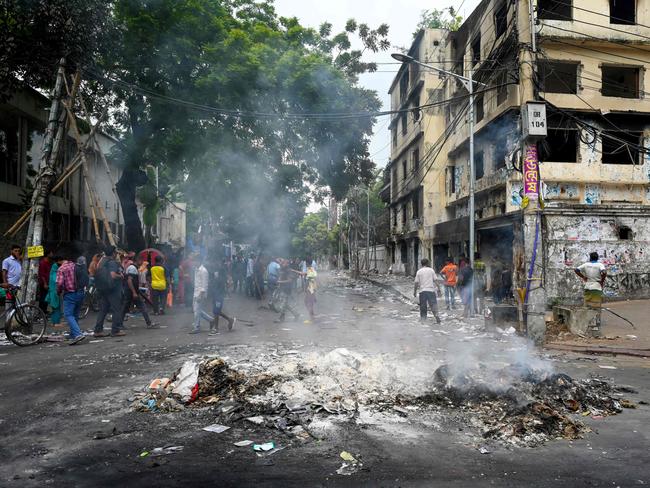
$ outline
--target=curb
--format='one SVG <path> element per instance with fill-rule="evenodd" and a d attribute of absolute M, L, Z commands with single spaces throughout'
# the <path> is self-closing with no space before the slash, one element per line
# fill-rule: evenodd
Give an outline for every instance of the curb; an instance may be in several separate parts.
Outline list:
<path fill-rule="evenodd" d="M 619 355 L 646 358 L 650 358 L 650 349 L 634 349 L 610 347 L 605 347 L 583 346 L 556 344 L 552 343 L 550 344 L 545 344 L 543 348 L 547 349 L 590 354 L 598 355 L 602 354 L 615 356 Z"/>
<path fill-rule="evenodd" d="M 408 296 L 396 288 L 392 285 L 388 284 L 378 281 L 372 279 L 366 276 L 360 275 L 359 279 L 366 281 L 374 285 L 386 290 L 403 299 L 408 301 L 409 303 L 413 303 L 413 297 Z"/>

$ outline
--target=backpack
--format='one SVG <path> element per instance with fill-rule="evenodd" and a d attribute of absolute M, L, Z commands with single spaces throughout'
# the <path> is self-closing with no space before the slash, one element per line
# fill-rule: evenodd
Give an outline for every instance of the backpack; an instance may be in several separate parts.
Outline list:
<path fill-rule="evenodd" d="M 76 289 L 77 291 L 84 290 L 88 286 L 89 282 L 89 275 L 85 265 L 75 264 L 75 277 Z"/>
<path fill-rule="evenodd" d="M 95 285 L 98 291 L 103 293 L 111 291 L 114 287 L 114 281 L 111 276 L 107 265 L 111 259 L 106 259 L 98 265 L 95 275 Z"/>

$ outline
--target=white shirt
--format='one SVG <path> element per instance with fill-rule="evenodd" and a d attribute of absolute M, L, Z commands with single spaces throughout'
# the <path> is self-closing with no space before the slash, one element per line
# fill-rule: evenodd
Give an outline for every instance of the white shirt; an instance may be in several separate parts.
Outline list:
<path fill-rule="evenodd" d="M 430 267 L 423 267 L 417 271 L 414 282 L 418 285 L 418 291 L 421 292 L 425 291 L 430 292 L 434 292 L 437 287 L 435 283 L 436 280 L 439 280 L 434 270 Z"/>
<path fill-rule="evenodd" d="M 198 298 L 202 292 L 207 294 L 208 288 L 209 274 L 207 270 L 203 264 L 202 264 L 196 268 L 195 274 L 194 293 L 193 297 Z"/>
<path fill-rule="evenodd" d="M 601 273 L 606 271 L 606 267 L 602 263 L 596 262 L 589 262 L 583 264 L 576 269 L 588 278 L 584 285 L 584 290 L 598 290 L 602 291 L 602 287 L 600 282 L 602 278 Z"/>

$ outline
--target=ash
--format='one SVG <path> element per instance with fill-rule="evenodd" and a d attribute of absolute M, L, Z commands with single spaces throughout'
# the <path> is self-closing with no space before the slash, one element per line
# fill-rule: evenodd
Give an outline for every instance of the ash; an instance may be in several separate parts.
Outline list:
<path fill-rule="evenodd" d="M 173 392 L 179 372 L 172 376 L 168 385 L 143 392 L 132 402 L 135 410 L 155 412 L 179 411 L 188 408 L 212 408 L 222 423 L 232 424 L 239 422 L 278 429 L 290 436 L 297 436 L 303 440 L 322 437 L 322 426 L 328 422 L 379 425 L 387 429 L 406 422 L 418 424 L 423 428 L 455 431 L 462 425 L 469 442 L 479 443 L 488 440 L 513 446 L 536 446 L 553 439 L 578 439 L 590 430 L 580 419 L 587 416 L 609 416 L 635 406 L 620 396 L 625 392 L 598 378 L 575 380 L 565 374 L 553 372 L 546 362 L 529 359 L 527 363 L 476 362 L 473 367 L 466 367 L 464 361 L 441 364 L 429 358 L 405 358 L 388 354 L 366 355 L 342 348 L 323 353 L 302 351 L 298 349 L 269 352 L 243 346 L 230 351 L 240 360 L 223 357 L 210 357 L 199 362 L 196 396 L 188 403 Z"/>

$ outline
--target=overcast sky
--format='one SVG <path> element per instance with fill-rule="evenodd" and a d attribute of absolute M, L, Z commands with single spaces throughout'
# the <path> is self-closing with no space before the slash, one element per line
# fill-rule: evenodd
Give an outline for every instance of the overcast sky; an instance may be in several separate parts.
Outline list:
<path fill-rule="evenodd" d="M 283 16 L 297 16 L 304 26 L 315 27 L 326 21 L 334 24 L 334 32 L 341 31 L 348 19 L 353 18 L 374 28 L 382 23 L 386 23 L 390 26 L 389 39 L 394 46 L 410 46 L 413 32 L 423 10 L 436 8 L 443 9 L 452 5 L 456 7 L 460 6 L 460 13 L 465 19 L 477 5 L 480 0 L 459 0 L 455 2 L 448 0 L 343 0 L 275 0 L 276 11 Z M 387 92 L 399 66 L 395 64 L 383 64 L 378 66 L 378 72 L 365 74 L 359 80 L 366 87 L 377 91 L 386 109 L 390 108 Z M 387 161 L 390 151 L 389 133 L 387 129 L 389 116 L 380 117 L 375 126 L 375 132 L 370 149 L 370 153 L 377 164 L 382 167 Z M 389 52 L 367 55 L 364 59 L 380 62 L 394 62 Z"/>

